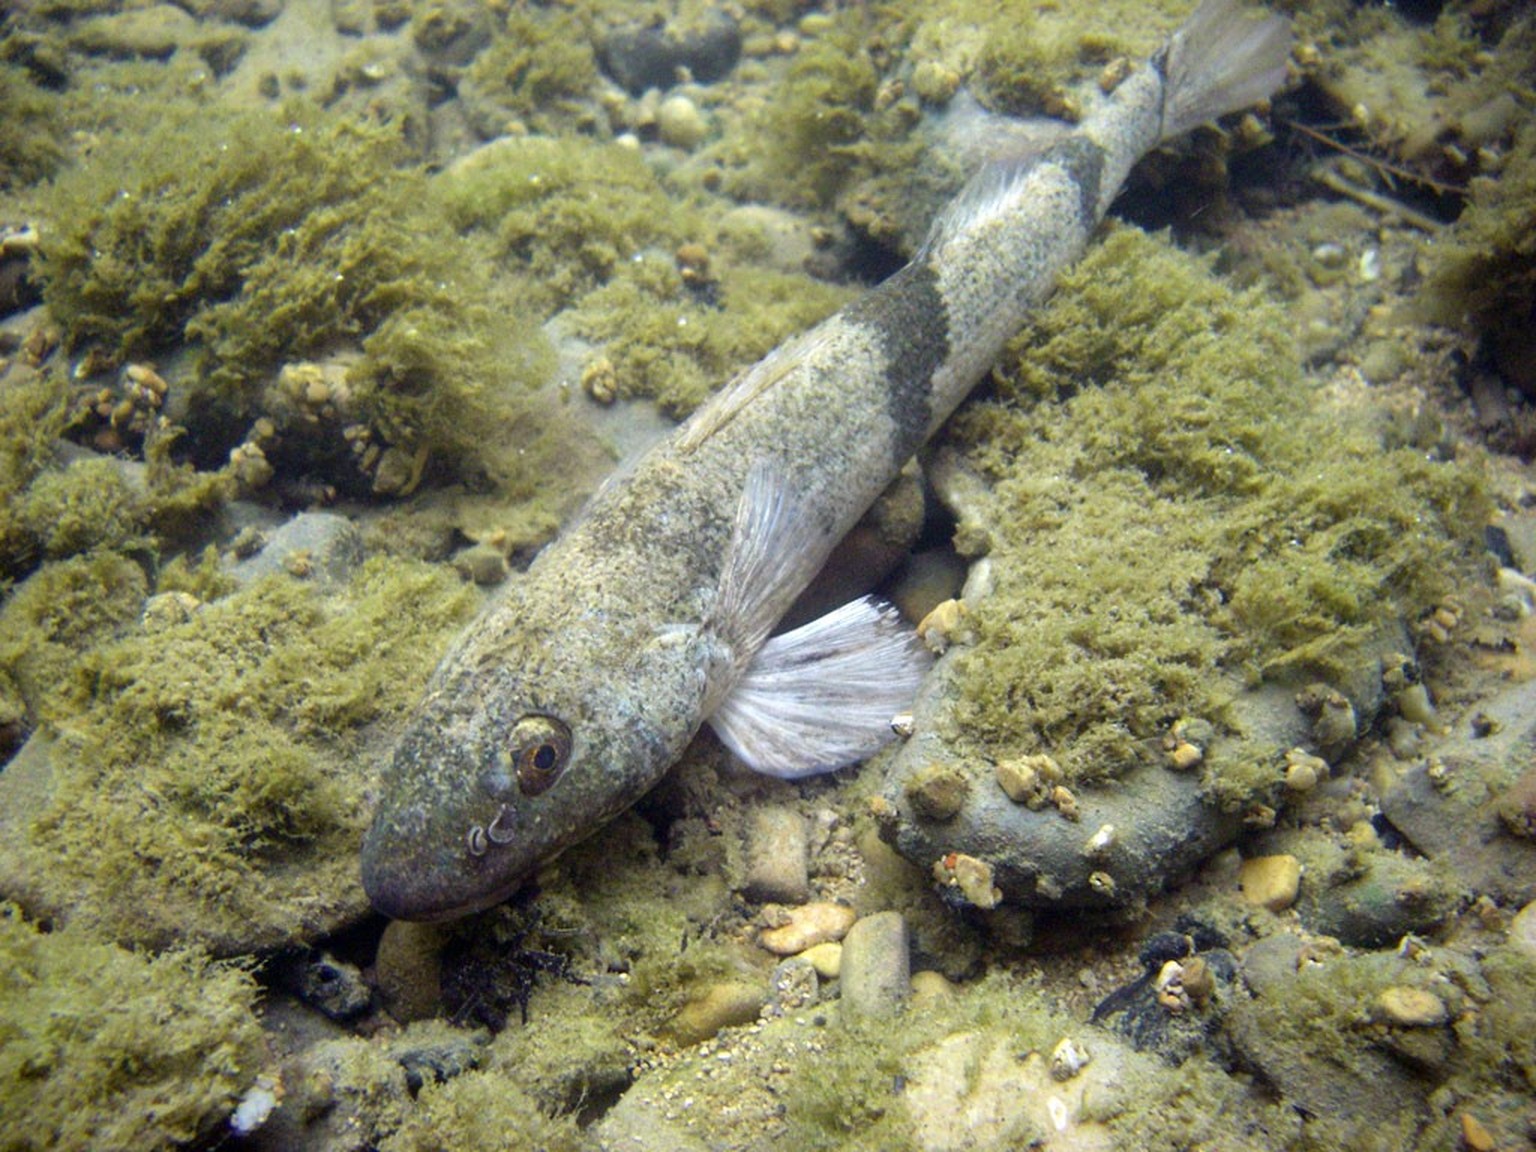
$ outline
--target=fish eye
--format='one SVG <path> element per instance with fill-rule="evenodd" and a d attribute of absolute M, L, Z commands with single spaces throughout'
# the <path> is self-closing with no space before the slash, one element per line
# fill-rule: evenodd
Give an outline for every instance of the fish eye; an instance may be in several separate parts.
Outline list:
<path fill-rule="evenodd" d="M 510 737 L 510 749 L 520 792 L 529 798 L 543 793 L 557 781 L 568 760 L 571 747 L 571 736 L 568 726 L 552 716 L 533 714 L 521 717 L 513 726 Z"/>

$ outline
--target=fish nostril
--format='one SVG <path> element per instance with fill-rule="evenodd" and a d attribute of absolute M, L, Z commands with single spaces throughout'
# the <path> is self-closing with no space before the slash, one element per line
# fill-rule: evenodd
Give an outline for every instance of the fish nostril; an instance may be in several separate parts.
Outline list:
<path fill-rule="evenodd" d="M 516 837 L 512 824 L 516 817 L 516 810 L 509 805 L 503 804 L 485 831 L 486 835 L 493 844 L 504 845 L 509 843 Z M 504 826 L 503 817 L 507 818 Z"/>

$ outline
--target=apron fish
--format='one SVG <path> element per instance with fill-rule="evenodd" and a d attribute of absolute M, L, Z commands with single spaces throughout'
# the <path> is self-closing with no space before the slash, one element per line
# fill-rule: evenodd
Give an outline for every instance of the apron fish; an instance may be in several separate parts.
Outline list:
<path fill-rule="evenodd" d="M 891 719 L 909 705 L 928 663 L 922 647 L 888 604 L 865 598 L 781 636 L 772 629 L 837 543 L 983 375 L 1065 266 L 1079 257 L 1135 161 L 1163 141 L 1271 95 L 1284 78 L 1291 36 L 1286 21 L 1243 11 L 1234 0 L 1207 0 L 1152 58 L 1094 105 L 1075 128 L 1033 155 L 992 160 L 945 208 L 911 262 L 871 291 L 745 372 L 592 499 L 580 518 L 464 632 L 440 665 L 385 770 L 381 799 L 362 848 L 362 879 L 373 906 L 394 919 L 429 920 L 466 914 L 506 899 L 543 863 L 626 809 L 663 776 L 705 722 L 752 768 L 792 779 L 866 758 L 891 736 Z"/>

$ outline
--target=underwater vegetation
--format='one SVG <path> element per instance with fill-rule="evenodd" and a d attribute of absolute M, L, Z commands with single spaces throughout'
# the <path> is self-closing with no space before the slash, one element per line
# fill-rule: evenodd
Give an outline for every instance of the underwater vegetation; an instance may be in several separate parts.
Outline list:
<path fill-rule="evenodd" d="M 665 94 L 620 90 L 602 55 L 613 13 L 597 5 L 463 0 L 338 0 L 325 19 L 346 30 L 334 61 L 242 64 L 300 0 L 170 7 L 51 0 L 14 7 L 0 27 L 0 227 L 36 224 L 27 276 L 45 302 L 0 331 L 0 723 L 5 745 L 0 833 L 0 912 L 0 1148 L 211 1147 L 239 1100 L 281 1064 L 284 1096 L 261 1139 L 384 1148 L 615 1147 L 614 1124 L 748 1146 L 941 1148 L 991 1115 L 993 1147 L 1069 1138 L 1137 1148 L 1501 1147 L 1524 1138 L 1536 1070 L 1532 961 L 1506 905 L 1380 823 L 1379 791 L 1435 752 L 1438 727 L 1476 728 L 1488 681 L 1525 675 L 1530 632 L 1513 593 L 1489 611 L 1482 529 L 1495 506 L 1514 537 L 1530 505 L 1525 463 L 1482 456 L 1464 388 L 1486 380 L 1520 412 L 1531 394 L 1536 178 L 1531 16 L 1516 4 L 1297 5 L 1296 89 L 1267 115 L 1196 141 L 1204 215 L 1173 214 L 1178 241 L 1114 224 L 948 432 L 941 450 L 987 483 L 960 511 L 956 543 L 968 561 L 990 556 L 993 588 L 965 620 L 955 738 L 980 763 L 1048 751 L 1076 782 L 1106 782 L 1190 724 L 1223 727 L 1248 689 L 1268 684 L 1286 707 L 1311 682 L 1422 674 L 1417 721 L 1396 695 L 1345 760 L 1295 755 L 1315 783 L 1130 924 L 969 905 L 878 839 L 869 811 L 882 767 L 792 786 L 746 778 L 707 740 L 640 809 L 545 870 L 537 901 L 463 922 L 388 983 L 354 870 L 380 748 L 479 599 L 448 566 L 473 542 L 496 580 L 520 566 L 575 507 L 592 461 L 614 455 L 588 418 L 624 420 L 633 399 L 681 418 L 735 372 L 850 299 L 921 236 L 957 96 L 1012 114 L 1076 116 L 1074 89 L 1149 51 L 1190 0 L 1039 6 L 957 0 L 822 9 L 754 0 L 729 15 L 742 52 L 726 76 L 668 76 Z M 772 805 L 802 832 L 803 889 L 860 917 L 898 910 L 911 931 L 912 1004 L 880 1024 L 844 1016 L 840 978 L 818 969 L 803 1007 L 781 999 L 812 962 L 765 952 L 757 934 L 800 911 L 762 901 L 747 880 L 754 814 Z M 1181 1021 L 1210 1044 L 1179 1065 L 1088 1022 L 1095 1001 L 1136 968 L 1134 937 L 1193 911 L 1222 925 L 1255 988 L 1266 942 L 1296 933 L 1280 979 Z M 236 586 L 226 527 L 339 497 L 374 555 L 348 582 L 327 583 L 305 553 L 254 585 Z M 300 1009 L 256 958 L 323 937 L 369 971 L 374 1008 L 296 1055 L 275 1020 Z M 1207 801 L 1240 807 L 1287 768 L 1244 751 L 1203 765 Z M 1420 238 L 1389 213 L 1308 182 L 1297 154 L 1313 149 L 1354 187 L 1412 206 L 1435 227 Z M 1294 905 L 1277 914 L 1240 894 L 1244 855 L 1295 865 Z M 1399 1111 L 1373 1132 L 1327 1104 L 1361 1084 Z M 118 421 L 133 366 L 170 384 L 162 402 Z M 1312 329 L 1326 277 L 1371 315 Z M 687 0 L 632 13 L 669 33 L 718 10 Z M 1052 1078 L 1045 1057 L 1067 1036 L 1091 1058 L 1078 1079 Z M 510 972 L 521 949 L 548 951 L 573 980 Z M 411 465 L 393 486 L 357 463 L 368 447 Z M 1455 764 L 1433 787 L 1464 799 L 1486 782 Z M 693 117 L 680 134 L 662 129 L 657 108 L 674 95 Z M 1089 1102 L 1064 1133 L 1045 1108 L 1052 1097 Z M 1365 248 L 1381 256 L 1377 297 L 1353 278 Z M 1402 661 L 1377 669 L 1382 636 L 1404 623 Z M 1429 996 L 1426 1020 L 1404 1024 L 1382 1007 Z M 1379 937 L 1330 943 L 1383 906 Z M 272 483 L 228 456 L 263 447 Z M 423 986 L 423 1020 L 385 992 Z M 1334 145 L 1288 134 L 1300 119 Z"/>
<path fill-rule="evenodd" d="M 1260 681 L 1338 681 L 1389 622 L 1419 619 L 1454 587 L 1456 571 L 1476 554 L 1488 501 L 1474 470 L 1383 443 L 1382 430 L 1324 408 L 1307 392 L 1283 313 L 1255 291 L 1238 292 L 1212 275 L 1205 263 L 1137 230 L 1115 230 L 1074 269 L 1001 367 L 993 396 L 961 412 L 951 436 L 992 488 L 981 507 L 961 522 L 956 545 L 969 554 L 992 556 L 997 589 L 975 607 L 976 644 L 964 657 L 958 718 L 966 739 L 996 755 L 1047 751 L 1079 779 L 1113 775 L 1181 715 L 1216 717 L 1228 698 Z"/>
<path fill-rule="evenodd" d="M 44 928 L 26 919 L 12 903 L 0 905 L 0 1104 L 6 1118 L 0 1146 L 8 1152 L 69 1152 L 108 1148 L 165 1149 L 188 1146 L 223 1127 L 239 1095 L 253 1080 L 267 1053 L 263 1033 L 253 1013 L 259 990 L 249 971 L 239 965 L 211 963 L 195 950 L 179 949 L 153 955 L 118 947 L 77 928 Z"/>
<path fill-rule="evenodd" d="M 178 402 L 196 433 L 181 449 L 212 461 L 235 445 L 260 411 L 260 384 L 283 363 L 360 345 L 362 355 L 349 372 L 357 418 L 388 442 L 473 470 L 479 444 L 465 432 L 490 411 L 504 411 L 515 390 L 486 397 L 492 381 L 534 382 L 544 351 L 537 333 L 500 322 L 507 309 L 476 248 L 454 234 L 410 148 L 392 125 L 325 117 L 298 103 L 281 113 L 172 105 L 139 135 L 104 135 L 88 157 L 61 173 L 50 194 L 51 229 L 37 271 L 45 301 L 68 349 L 95 349 L 112 362 L 155 356 L 185 342 L 198 357 L 195 378 Z"/>
<path fill-rule="evenodd" d="M 29 814 L 20 865 L 33 901 L 113 939 L 161 947 L 194 940 L 222 952 L 259 937 L 275 944 L 304 934 L 320 909 L 361 900 L 353 854 L 364 822 L 364 777 L 353 769 L 364 725 L 402 713 L 419 692 L 430 666 L 420 653 L 445 644 L 472 607 L 471 595 L 450 572 L 413 562 L 380 559 L 368 562 L 339 599 L 327 599 L 314 587 L 283 573 L 193 609 L 185 620 L 152 630 L 139 623 L 146 592 L 144 574 L 132 560 L 103 551 L 48 565 L 16 592 L 0 615 L 0 662 L 50 737 L 41 749 L 50 766 L 48 794 Z M 170 587 L 196 582 L 184 566 Z M 86 825 L 97 833 L 83 838 L 68 831 Z"/>

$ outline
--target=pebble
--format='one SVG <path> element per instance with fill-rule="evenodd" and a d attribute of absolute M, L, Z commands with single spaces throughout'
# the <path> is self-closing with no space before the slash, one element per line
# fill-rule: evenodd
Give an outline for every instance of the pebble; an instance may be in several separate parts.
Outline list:
<path fill-rule="evenodd" d="M 912 975 L 910 981 L 912 999 L 916 1003 L 943 1003 L 952 1000 L 956 994 L 956 986 L 941 973 L 933 970 L 922 970 Z"/>
<path fill-rule="evenodd" d="M 1294 792 L 1308 792 L 1329 775 L 1329 767 L 1326 761 L 1299 748 L 1294 748 L 1286 753 L 1286 764 L 1285 783 L 1287 788 Z"/>
<path fill-rule="evenodd" d="M 632 94 L 639 95 L 649 88 L 668 88 L 684 73 L 699 83 L 708 83 L 727 75 L 741 54 L 741 33 L 736 19 L 725 10 L 713 10 L 701 19 L 687 25 L 662 23 L 633 24 L 611 30 L 601 43 L 600 62 L 609 75 Z"/>
<path fill-rule="evenodd" d="M 763 990 L 758 986 L 741 981 L 724 981 L 707 987 L 702 994 L 686 1003 L 674 1016 L 665 1031 L 680 1045 L 689 1046 L 710 1038 L 726 1027 L 750 1023 L 756 1020 L 764 1002 Z"/>
<path fill-rule="evenodd" d="M 820 995 L 820 983 L 818 974 L 811 962 L 802 955 L 788 958 L 780 962 L 773 971 L 770 983 L 769 1013 L 776 1016 L 803 1011 L 815 1005 Z"/>
<path fill-rule="evenodd" d="M 375 959 L 375 983 L 386 1009 L 395 1020 L 404 1023 L 431 1018 L 442 1008 L 441 953 L 445 940 L 444 930 L 439 925 L 390 920 L 381 935 Z"/>
<path fill-rule="evenodd" d="M 949 853 L 934 864 L 932 871 L 935 881 L 941 885 L 958 891 L 967 903 L 984 910 L 995 908 L 1001 902 L 1002 892 L 993 882 L 993 869 L 985 861 L 963 853 Z"/>
<path fill-rule="evenodd" d="M 936 822 L 946 821 L 957 815 L 963 806 L 969 791 L 969 781 L 955 768 L 939 763 L 930 763 L 914 774 L 906 784 L 906 794 L 915 812 L 923 819 Z"/>
<path fill-rule="evenodd" d="M 696 103 L 685 95 L 677 94 L 663 100 L 657 110 L 657 127 L 660 138 L 666 144 L 691 152 L 705 139 L 709 128 L 707 119 Z"/>
<path fill-rule="evenodd" d="M 1510 923 L 1508 931 L 1510 943 L 1530 959 L 1536 960 L 1536 900 L 1522 907 Z"/>
<path fill-rule="evenodd" d="M 745 878 L 743 887 L 746 898 L 759 902 L 803 903 L 809 898 L 808 859 L 808 842 L 805 820 L 797 810 L 776 804 L 751 811 L 745 830 Z"/>
<path fill-rule="evenodd" d="M 1439 1026 L 1449 1019 L 1445 1003 L 1432 993 L 1422 988 L 1394 985 L 1383 990 L 1375 999 L 1373 1015 L 1380 1022 L 1400 1027 L 1422 1028 Z"/>
<path fill-rule="evenodd" d="M 849 931 L 844 942 L 841 975 L 841 995 L 846 1012 L 858 1016 L 884 1016 L 892 1014 L 902 1006 L 910 990 L 910 957 L 907 927 L 902 915 L 892 910 L 860 918 Z"/>
<path fill-rule="evenodd" d="M 1397 696 L 1396 701 L 1401 716 L 1412 723 L 1428 726 L 1434 726 L 1436 719 L 1435 709 L 1425 685 L 1421 683 L 1407 685 Z"/>
<path fill-rule="evenodd" d="M 999 785 L 1011 801 L 1036 809 L 1044 806 L 1050 789 L 1062 779 L 1061 769 L 1051 757 L 1042 754 L 1001 761 L 994 768 Z"/>
<path fill-rule="evenodd" d="M 843 947 L 841 943 L 833 942 L 826 942 L 812 946 L 800 955 L 810 963 L 820 978 L 829 980 L 838 978 L 840 973 Z"/>
<path fill-rule="evenodd" d="M 789 921 L 779 926 L 763 930 L 759 936 L 759 943 L 767 950 L 777 955 L 785 956 L 798 954 L 817 944 L 842 940 L 854 924 L 857 915 L 850 907 L 829 902 L 814 902 L 789 910 Z"/>
<path fill-rule="evenodd" d="M 1239 870 L 1239 883 L 1243 896 L 1248 903 L 1265 907 L 1276 914 L 1290 907 L 1297 898 L 1301 873 L 1300 863 L 1295 856 L 1283 855 L 1256 857 L 1243 861 Z"/>
<path fill-rule="evenodd" d="M 1073 1041 L 1071 1037 L 1063 1037 L 1053 1049 L 1050 1055 L 1048 1067 L 1052 1079 L 1062 1082 L 1072 1079 L 1088 1064 L 1090 1058 L 1086 1049 Z"/>
<path fill-rule="evenodd" d="M 463 576 L 478 586 L 485 587 L 500 584 L 511 573 L 505 556 L 499 549 L 488 543 L 477 543 L 454 556 L 454 568 Z"/>
<path fill-rule="evenodd" d="M 1495 1152 L 1497 1142 L 1487 1128 L 1471 1113 L 1463 1111 L 1460 1115 L 1460 1126 L 1463 1145 L 1471 1152 Z"/>

